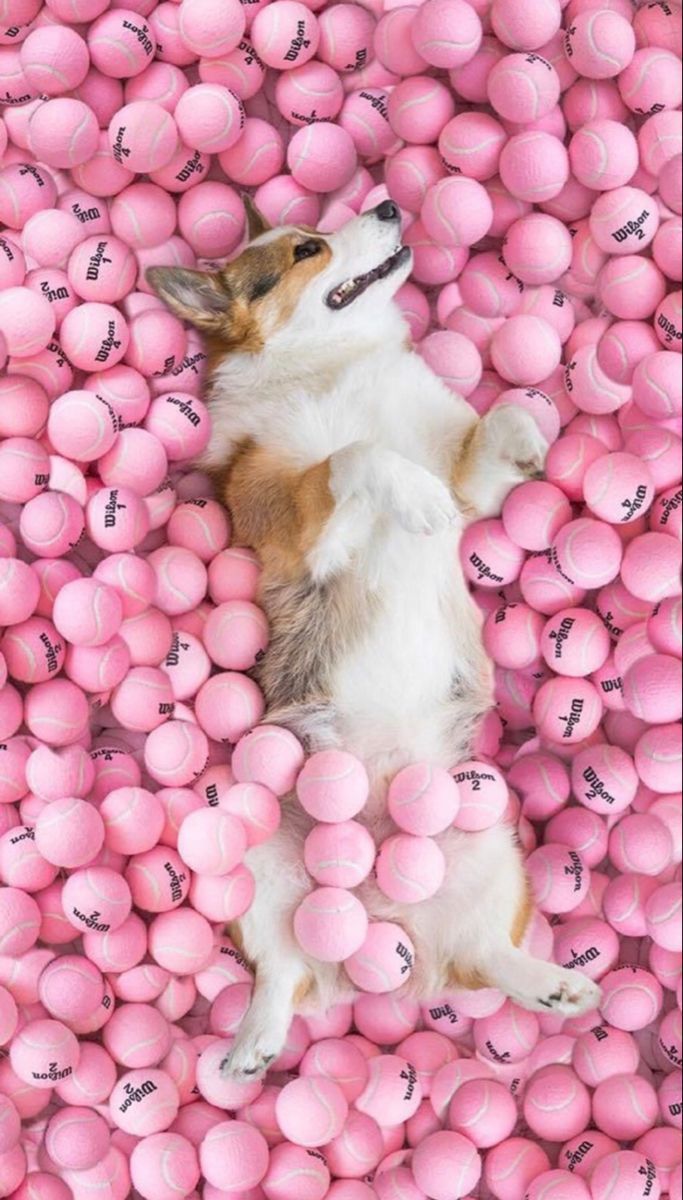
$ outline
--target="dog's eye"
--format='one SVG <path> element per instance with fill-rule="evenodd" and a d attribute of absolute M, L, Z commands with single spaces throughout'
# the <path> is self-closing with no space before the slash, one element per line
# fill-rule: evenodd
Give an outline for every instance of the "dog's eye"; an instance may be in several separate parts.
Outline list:
<path fill-rule="evenodd" d="M 308 240 L 295 246 L 294 251 L 294 260 L 298 262 L 316 255 L 320 252 L 321 246 L 319 242 L 312 240 Z"/>

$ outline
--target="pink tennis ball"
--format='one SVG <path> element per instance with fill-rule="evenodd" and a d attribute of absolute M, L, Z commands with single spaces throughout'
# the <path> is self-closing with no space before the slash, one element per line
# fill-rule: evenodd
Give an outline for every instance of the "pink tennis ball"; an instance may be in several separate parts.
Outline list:
<path fill-rule="evenodd" d="M 579 13 L 573 20 L 565 35 L 565 52 L 571 64 L 580 75 L 593 79 L 608 79 L 616 76 L 628 66 L 635 53 L 636 41 L 632 26 L 624 17 L 615 12 L 597 9 Z"/>
<path fill-rule="evenodd" d="M 466 577 L 479 586 L 487 588 L 495 588 L 511 582 L 517 578 L 524 559 L 524 552 L 510 540 L 505 532 L 501 520 L 492 518 L 474 523 L 467 528 L 461 540 L 461 559 Z"/>
<path fill-rule="evenodd" d="M 322 12 L 319 21 L 320 41 L 318 51 L 319 57 L 337 71 L 352 72 L 364 66 L 372 56 L 373 37 L 376 23 L 372 15 L 367 11 L 348 4 L 334 6 Z"/>
<path fill-rule="evenodd" d="M 244 828 L 238 818 L 220 809 L 203 809 L 186 816 L 180 827 L 178 837 L 178 849 L 183 859 L 192 870 L 202 874 L 221 875 L 228 873 L 242 860 L 247 847 L 247 838 Z"/>
<path fill-rule="evenodd" d="M 445 330 L 432 332 L 420 343 L 419 352 L 434 372 L 454 391 L 466 397 L 472 393 L 480 381 L 482 372 L 482 361 L 478 350 L 471 340 L 460 333 Z"/>
<path fill-rule="evenodd" d="M 149 952 L 152 957 L 161 967 L 178 975 L 189 975 L 206 967 L 213 951 L 213 932 L 206 918 L 190 909 L 184 907 L 175 910 L 163 912 L 155 918 L 149 930 Z"/>
<path fill-rule="evenodd" d="M 0 446 L 0 468 L 2 472 L 2 483 L 0 483 L 0 499 L 13 503 L 25 503 L 41 493 L 49 481 L 50 469 L 49 459 L 40 443 L 33 439 L 23 438 L 6 438 Z"/>
<path fill-rule="evenodd" d="M 107 452 L 115 442 L 118 431 L 117 416 L 107 401 L 90 391 L 80 390 L 67 392 L 55 400 L 51 407 L 48 422 L 48 435 L 53 446 L 60 453 L 81 462 L 93 461 Z"/>
<path fill-rule="evenodd" d="M 70 255 L 83 239 L 84 232 L 76 217 L 70 213 L 57 210 L 46 212 L 40 212 L 31 217 L 24 228 L 22 242 L 23 252 L 41 268 L 64 268 Z M 55 303 L 55 298 L 50 296 L 50 291 L 59 289 L 49 287 L 50 277 L 41 272 L 38 277 L 32 272 L 25 281 L 29 285 L 34 284 L 34 290 L 42 292 L 51 303 Z M 43 284 L 47 281 L 47 286 L 36 287 L 34 283 L 35 278 L 40 278 Z M 64 311 L 73 307 L 73 297 L 65 297 L 71 301 Z M 63 273 L 54 278 L 62 281 Z"/>
<path fill-rule="evenodd" d="M 45 1132 L 45 1148 L 52 1162 L 60 1169 L 85 1170 L 95 1165 L 106 1153 L 109 1147 L 109 1131 L 105 1119 L 90 1108 L 77 1106 L 65 1106 L 51 1117 Z"/>
<path fill-rule="evenodd" d="M 659 214 L 651 196 L 639 188 L 623 186 L 602 192 L 592 207 L 589 222 L 590 231 L 597 245 L 608 254 L 619 255 L 639 252 L 653 241 L 659 225 Z"/>
<path fill-rule="evenodd" d="M 216 740 L 235 743 L 263 717 L 264 701 L 258 686 L 249 678 L 235 672 L 221 672 L 211 677 L 200 688 L 196 696 L 195 711 L 200 725 L 209 736 Z"/>
<path fill-rule="evenodd" d="M 146 741 L 144 754 L 146 768 L 153 779 L 165 786 L 183 786 L 191 782 L 204 768 L 208 754 L 208 744 L 206 736 L 198 726 L 186 721 L 170 720 L 150 733 Z"/>
<path fill-rule="evenodd" d="M 183 547 L 163 546 L 152 552 L 148 559 L 156 574 L 155 602 L 161 610 L 171 616 L 181 615 L 194 609 L 202 600 L 206 592 L 207 576 L 206 568 L 197 555 Z"/>
<path fill-rule="evenodd" d="M 62 902 L 66 918 L 80 934 L 92 930 L 98 934 L 118 930 L 129 916 L 131 908 L 131 892 L 125 880 L 111 869 L 103 867 L 79 868 L 71 874 L 65 883 L 62 895 Z"/>
<path fill-rule="evenodd" d="M 88 723 L 88 703 L 81 689 L 68 680 L 60 679 L 53 679 L 33 685 L 25 700 L 25 720 L 32 734 L 52 746 L 65 746 L 79 740 L 86 731 Z"/>
<path fill-rule="evenodd" d="M 547 664 L 560 676 L 582 677 L 591 674 L 602 666 L 610 652 L 610 637 L 599 616 L 584 609 L 570 608 L 559 612 L 546 623 L 541 636 L 541 650 Z"/>
<path fill-rule="evenodd" d="M 633 177 L 638 165 L 638 147 L 634 135 L 625 126 L 614 120 L 604 119 L 588 122 L 575 132 L 569 144 L 569 156 L 572 169 L 577 179 L 587 187 L 602 192 L 612 189 L 620 189 Z"/>
<path fill-rule="evenodd" d="M 271 1151 L 269 1165 L 264 1181 L 273 1200 L 321 1200 L 328 1195 L 330 1183 L 330 1175 L 325 1158 L 322 1154 L 313 1153 L 301 1146 L 285 1141 L 279 1141 Z"/>
<path fill-rule="evenodd" d="M 53 177 L 45 167 L 33 166 L 28 170 L 26 164 L 12 163 L 4 167 L 0 173 L 0 221 L 10 229 L 21 230 L 30 216 L 37 212 L 52 209 L 57 199 L 57 188 Z"/>
<path fill-rule="evenodd" d="M 648 933 L 657 946 L 675 953 L 681 953 L 680 917 L 681 907 L 681 883 L 671 882 L 656 889 L 645 904 L 645 915 Z"/>
<path fill-rule="evenodd" d="M 590 1194 L 587 1184 L 580 1178 L 562 1169 L 541 1172 L 533 1181 L 526 1195 L 529 1200 L 583 1200 L 589 1200 Z"/>
<path fill-rule="evenodd" d="M 492 219 L 492 208 L 486 190 L 474 179 L 460 176 L 446 178 L 433 185 L 427 192 L 421 211 L 421 216 L 428 234 L 438 242 L 453 246 L 469 246 L 480 240 L 489 230 Z"/>
<path fill-rule="evenodd" d="M 622 550 L 619 536 L 609 524 L 587 518 L 580 518 L 567 524 L 560 529 L 551 548 L 551 559 L 557 571 L 569 582 L 585 588 L 602 587 L 615 577 L 621 564 Z"/>
<path fill-rule="evenodd" d="M 237 142 L 244 126 L 245 116 L 242 101 L 227 88 L 215 83 L 200 83 L 188 89 L 180 98 L 174 112 L 180 136 L 184 144 L 205 153 L 216 153 L 226 150 Z"/>
<path fill-rule="evenodd" d="M 388 993 L 400 987 L 410 978 L 415 959 L 415 951 L 411 940 L 400 927 L 392 922 L 371 922 L 362 946 L 344 961 L 345 970 L 354 985 L 363 991 L 374 993 Z"/>
<path fill-rule="evenodd" d="M 387 107 L 389 122 L 397 137 L 414 144 L 427 144 L 436 141 L 444 125 L 454 115 L 454 102 L 449 89 L 441 82 L 425 75 L 414 75 L 397 84 L 390 94 Z"/>
<path fill-rule="evenodd" d="M 441 849 L 433 839 L 402 833 L 387 837 L 379 846 L 375 867 L 379 888 L 386 896 L 398 902 L 415 903 L 434 895 L 440 887 L 445 873 L 445 861 Z"/>
<path fill-rule="evenodd" d="M 0 895 L 0 950 L 3 955 L 18 956 L 30 949 L 36 943 L 41 921 L 39 908 L 33 897 L 19 888 L 4 886 Z"/>
<path fill-rule="evenodd" d="M 172 1123 L 178 1113 L 179 1099 L 177 1087 L 168 1074 L 157 1068 L 140 1068 L 123 1073 L 109 1096 L 109 1112 L 113 1123 L 117 1128 L 141 1138 L 165 1131 Z"/>
<path fill-rule="evenodd" d="M 187 1195 L 199 1180 L 199 1164 L 196 1150 L 188 1140 L 176 1133 L 160 1132 L 141 1139 L 133 1148 L 130 1160 L 131 1180 L 137 1191 L 147 1200 L 171 1200 L 183 1191 Z"/>
<path fill-rule="evenodd" d="M 145 732 L 149 732 L 160 725 L 173 713 L 174 703 L 171 685 L 166 673 L 157 668 L 141 666 L 132 668 L 116 688 L 111 699 L 112 713 L 123 728 Z"/>
<path fill-rule="evenodd" d="M 570 167 L 568 154 L 560 139 L 543 131 L 530 131 L 513 135 L 506 144 L 500 156 L 499 170 L 501 181 L 510 194 L 518 200 L 537 203 L 549 200 L 561 193 L 569 177 Z"/>
<path fill-rule="evenodd" d="M 40 592 L 40 586 L 37 578 L 28 565 L 20 560 L 10 557 L 3 557 L 0 561 L 0 620 L 4 626 L 22 622 L 30 617 L 35 610 Z"/>
<path fill-rule="evenodd" d="M 404 1057 L 394 1054 L 384 1054 L 370 1059 L 368 1065 L 368 1081 L 364 1090 L 355 1102 L 356 1108 L 385 1126 L 398 1124 L 408 1119 L 416 1113 L 422 1099 L 422 1088 L 415 1069 Z"/>
<path fill-rule="evenodd" d="M 299 130 L 292 136 L 287 152 L 287 162 L 295 181 L 307 188 L 317 191 L 334 191 L 349 181 L 356 166 L 356 150 L 350 134 L 343 128 L 325 123 L 315 123 Z M 276 0 L 277 3 L 289 3 L 295 0 Z"/>
<path fill-rule="evenodd" d="M 115 236 L 97 235 L 81 241 L 70 256 L 68 266 L 69 281 L 79 297 L 85 300 L 112 303 L 120 300 L 132 290 L 137 274 L 137 263 L 131 250 Z"/>
<path fill-rule="evenodd" d="M 603 815 L 623 812 L 631 805 L 636 793 L 638 781 L 632 758 L 620 747 L 599 743 L 580 752 L 572 761 L 572 789 L 577 800 L 590 810 Z"/>
<path fill-rule="evenodd" d="M 84 79 L 91 63 L 87 45 L 74 29 L 58 25 L 46 25 L 31 32 L 22 44 L 19 59 L 27 81 L 42 94 L 53 96 L 74 90 Z"/>
<path fill-rule="evenodd" d="M 149 528 L 149 520 L 142 500 L 130 489 L 123 487 L 104 487 L 94 492 L 88 504 L 86 514 L 86 524 L 88 532 L 95 544 L 108 551 L 119 552 L 133 549 L 145 536 Z"/>
<path fill-rule="evenodd" d="M 306 811 L 317 820 L 335 822 L 348 820 L 356 815 L 366 802 L 369 786 L 365 767 L 353 756 L 342 751 L 329 750 L 317 753 L 307 761 L 297 779 L 296 790 L 300 802 Z"/>
<path fill-rule="evenodd" d="M 476 1049 L 480 1056 L 487 1061 L 495 1062 L 520 1063 L 526 1058 L 537 1043 L 539 1035 L 539 1024 L 536 1015 L 519 1008 L 508 1000 L 493 1015 L 481 1017 L 475 1024 L 474 1031 Z"/>
<path fill-rule="evenodd" d="M 11 287 L 5 289 L 0 299 L 0 330 L 5 340 L 9 354 L 18 359 L 29 358 L 46 347 L 54 332 L 55 320 L 52 307 L 47 299 L 26 287 Z"/>
<path fill-rule="evenodd" d="M 235 749 L 231 766 L 238 782 L 256 782 L 268 787 L 278 797 L 292 790 L 304 760 L 304 752 L 299 742 L 288 730 L 272 725 L 260 725 L 240 739 Z"/>
<path fill-rule="evenodd" d="M 150 912 L 165 912 L 182 903 L 189 890 L 189 877 L 181 858 L 176 851 L 165 845 L 159 845 L 146 852 L 132 856 L 126 871 L 126 880 L 130 888 L 134 904 Z"/>
<path fill-rule="evenodd" d="M 47 396 L 39 384 L 25 376 L 12 375 L 0 381 L 0 396 L 3 402 L 0 418 L 0 431 L 3 437 L 20 436 L 32 437 L 44 428 L 48 413 Z M 3 247 L 0 242 L 0 257 Z"/>
<path fill-rule="evenodd" d="M 178 392 L 174 393 L 168 392 L 155 397 L 150 406 L 145 421 L 145 428 L 159 438 L 170 460 L 174 461 L 194 457 L 205 449 L 209 436 L 209 427 L 207 410 L 203 402 L 196 397 L 186 393 Z M 180 354 L 181 347 L 178 342 L 177 353 Z M 176 332 L 174 324 L 174 337 Z"/>
<path fill-rule="evenodd" d="M 410 36 L 416 51 L 427 63 L 442 68 L 458 68 L 470 61 L 478 51 L 482 40 L 482 26 L 475 7 L 460 0 L 453 5 L 441 0 L 428 0 L 427 4 L 418 10 L 410 30 Z"/>
<path fill-rule="evenodd" d="M 109 640 L 119 629 L 123 615 L 121 602 L 115 590 L 93 579 L 82 579 L 65 584 L 56 597 L 53 612 L 53 619 L 59 632 L 73 645 L 100 646 Z"/>
<path fill-rule="evenodd" d="M 457 1088 L 448 1108 L 448 1124 L 451 1129 L 466 1137 L 479 1149 L 486 1149 L 498 1144 L 511 1134 L 518 1120 L 517 1106 L 505 1085 L 492 1079 L 484 1078 L 467 1081 Z"/>
<path fill-rule="evenodd" d="M 98 810 L 87 801 L 75 798 L 66 798 L 50 802 L 42 810 L 37 819 L 35 830 L 36 847 L 47 860 L 61 867 L 72 868 L 81 867 L 89 863 L 97 856 L 104 842 L 104 824 Z"/>
<path fill-rule="evenodd" d="M 593 1097 L 593 1119 L 598 1128 L 608 1135 L 620 1141 L 631 1141 L 641 1136 L 654 1124 L 659 1112 L 656 1092 L 650 1083 L 636 1074 L 615 1075 L 598 1084 Z"/>
<path fill-rule="evenodd" d="M 279 112 L 293 125 L 302 126 L 312 119 L 331 119 L 337 116 L 342 106 L 344 99 L 343 87 L 337 74 L 331 67 L 314 60 L 280 75 L 275 85 L 275 98 Z M 237 158 L 237 151 L 231 157 L 233 161 Z M 358 13 L 365 13 L 360 8 Z"/>
<path fill-rule="evenodd" d="M 390 783 L 387 799 L 389 811 L 395 823 L 406 832 L 422 836 L 430 836 L 443 831 L 452 824 L 460 806 L 460 796 L 458 787 L 451 775 L 443 769 L 426 763 L 416 763 L 401 770 Z"/>
<path fill-rule="evenodd" d="M 452 773 L 459 792 L 460 804 L 454 820 L 455 827 L 467 831 L 477 831 L 488 828 L 497 823 L 505 809 L 508 801 L 508 790 L 505 781 L 497 768 L 488 763 L 472 760 L 456 766 Z"/>
<path fill-rule="evenodd" d="M 123 7 L 106 13 L 93 23 L 88 32 L 88 47 L 93 65 L 104 75 L 118 79 L 129 78 L 140 74 L 152 60 L 155 48 L 154 35 L 144 19 L 135 12 Z"/>
<path fill-rule="evenodd" d="M 267 66 L 280 70 L 291 69 L 301 65 L 314 57 L 319 44 L 320 34 L 318 23 L 310 9 L 296 0 L 276 0 L 277 9 L 269 5 L 258 12 L 250 30 L 251 40 L 259 56 Z"/>
<path fill-rule="evenodd" d="M 541 685 L 533 701 L 533 715 L 539 732 L 550 741 L 561 744 L 565 742 L 578 743 L 588 737 L 597 729 L 602 713 L 602 702 L 594 685 L 583 679 L 555 678 Z"/>
<path fill-rule="evenodd" d="M 636 255 L 627 255 L 620 258 L 611 258 L 601 270 L 598 283 L 600 297 L 605 307 L 615 316 L 628 320 L 642 320 L 651 316 L 665 296 L 666 286 L 663 275 L 655 263 Z"/>
<path fill-rule="evenodd" d="M 491 343 L 491 356 L 494 367 L 504 379 L 518 386 L 526 386 L 538 383 L 549 376 L 559 364 L 561 357 L 561 342 L 555 330 L 548 322 L 534 316 L 520 315 L 511 317 L 494 333 Z"/>
<path fill-rule="evenodd" d="M 644 936 L 647 929 L 644 905 L 657 886 L 654 877 L 642 874 L 627 873 L 611 880 L 603 894 L 603 910 L 606 918 L 617 932 L 625 936 Z"/>
<path fill-rule="evenodd" d="M 304 1076 L 285 1085 L 276 1100 L 275 1113 L 279 1127 L 287 1140 L 309 1148 L 323 1145 L 339 1135 L 344 1125 L 348 1112 L 348 1105 L 343 1092 L 336 1082 L 322 1076 Z"/>
<path fill-rule="evenodd" d="M 177 149 L 178 141 L 178 130 L 173 117 L 155 101 L 139 100 L 126 105 L 116 113 L 109 124 L 108 135 L 110 150 L 115 162 L 134 172 L 146 173 L 158 170 L 168 163 Z"/>
<path fill-rule="evenodd" d="M 80 1050 L 76 1037 L 62 1022 L 46 1019 L 38 1019 L 26 1023 L 12 1041 L 10 1048 L 10 1061 L 12 1069 L 19 1078 L 35 1088 L 51 1088 L 58 1082 L 69 1077 L 78 1063 Z"/>
<path fill-rule="evenodd" d="M 554 108 L 560 98 L 560 80 L 554 66 L 539 54 L 512 53 L 506 54 L 493 64 L 487 78 L 487 96 L 495 111 L 506 120 L 519 124 L 526 124 L 540 119 Z"/>
<path fill-rule="evenodd" d="M 447 170 L 481 181 L 489 179 L 496 174 L 501 149 L 505 141 L 505 131 L 499 122 L 483 113 L 461 113 L 452 118 L 444 127 L 439 136 L 439 152 Z"/>
<path fill-rule="evenodd" d="M 667 597 L 680 594 L 680 549 L 676 544 L 676 540 L 663 533 L 649 532 L 636 537 L 627 545 L 622 566 L 622 580 L 631 593 L 641 599 L 656 603 Z"/>
<path fill-rule="evenodd" d="M 648 813 L 631 813 L 621 819 L 610 834 L 609 849 L 610 861 L 621 871 L 633 871 L 652 876 L 660 875 L 671 862 L 673 854 L 673 844 L 670 832 L 665 824 L 656 817 Z"/>
<path fill-rule="evenodd" d="M 369 874 L 375 859 L 375 843 L 365 827 L 354 821 L 342 821 L 337 823 L 315 825 L 307 837 L 304 846 L 304 859 L 307 870 L 316 881 L 325 886 L 348 888 L 356 887 Z M 244 787 L 253 787 L 259 785 L 237 785 Z"/>
<path fill-rule="evenodd" d="M 248 846 L 260 844 L 273 834 L 280 825 L 280 807 L 275 796 L 266 788 L 258 783 L 233 784 L 219 802 L 222 810 L 239 819 L 245 831 Z M 339 886 L 349 886 L 346 882 Z"/>
<path fill-rule="evenodd" d="M 563 491 L 553 483 L 530 481 L 514 489 L 505 500 L 502 512 L 503 526 L 509 538 L 523 549 L 534 551 L 545 550 L 552 542 L 557 533 L 571 519 L 571 507 Z"/>
<path fill-rule="evenodd" d="M 244 10 L 233 0 L 219 7 L 209 0 L 185 0 L 179 12 L 179 31 L 184 44 L 198 56 L 210 59 L 222 58 L 237 46 L 244 32 L 245 24 Z"/>
<path fill-rule="evenodd" d="M 118 310 L 109 304 L 91 302 L 73 309 L 64 319 L 60 328 L 61 343 L 71 362 L 82 370 L 97 370 L 99 366 L 114 366 L 124 355 L 128 347 L 129 335 L 127 324 Z"/>
<path fill-rule="evenodd" d="M 322 961 L 329 962 L 339 962 L 347 958 L 361 946 L 367 934 L 368 920 L 364 907 L 354 895 L 345 889 L 333 887 L 321 887 L 308 894 L 296 910 L 294 917 L 294 929 L 297 940 L 305 952 Z"/>
<path fill-rule="evenodd" d="M 543 625 L 542 617 L 526 605 L 513 603 L 495 610 L 487 618 L 484 626 L 483 639 L 485 647 L 497 665 L 509 669 L 523 669 L 537 663 L 540 653 L 540 636 Z"/>
<path fill-rule="evenodd" d="M 457 1132 L 449 1131 L 440 1131 L 428 1135 L 415 1149 L 411 1161 L 411 1167 L 417 1186 L 436 1200 L 456 1200 L 467 1195 L 478 1182 L 481 1174 L 481 1160 L 476 1148 L 470 1139 Z"/>
<path fill-rule="evenodd" d="M 655 1020 L 661 1010 L 663 995 L 661 986 L 651 973 L 637 966 L 621 966 L 611 972 L 601 980 L 602 997 L 600 1008 L 603 1019 L 618 1029 L 630 1032 L 642 1029 Z"/>
<path fill-rule="evenodd" d="M 536 901 L 540 909 L 545 912 L 560 913 L 571 912 L 585 899 L 590 883 L 590 871 L 586 866 L 578 852 L 570 847 L 549 843 L 532 852 L 527 861 L 528 872 Z"/>
<path fill-rule="evenodd" d="M 610 1026 L 598 1025 L 577 1037 L 572 1056 L 572 1063 L 580 1079 L 589 1086 L 594 1087 L 607 1079 L 632 1073 L 636 1070 L 639 1060 L 638 1046 L 631 1034 Z"/>
<path fill-rule="evenodd" d="M 556 1141 L 562 1141 L 575 1135 L 588 1124 L 591 1113 L 590 1095 L 587 1088 L 569 1066 L 554 1064 L 536 1072 L 528 1082 L 525 1089 L 523 1107 L 524 1117 L 531 1130 L 538 1136 Z"/>
<path fill-rule="evenodd" d="M 623 693 L 626 706 L 633 715 L 654 724 L 664 724 L 680 719 L 681 707 L 677 690 L 680 686 L 681 664 L 675 657 L 665 654 L 647 654 L 630 665 L 624 672 Z"/>
<path fill-rule="evenodd" d="M 645 1195 L 646 1186 L 649 1197 L 658 1200 L 661 1190 L 655 1167 L 645 1156 L 633 1151 L 624 1150 L 608 1154 L 598 1162 L 591 1176 L 590 1183 L 593 1200 L 607 1200 L 612 1195 L 618 1194 L 626 1200 L 638 1200 Z"/>
<path fill-rule="evenodd" d="M 28 135 L 31 151 L 37 158 L 53 167 L 74 168 L 88 162 L 96 151 L 98 143 L 98 127 L 96 117 L 90 108 L 82 101 L 74 98 L 61 97 L 44 102 L 31 116 Z"/>
<path fill-rule="evenodd" d="M 219 1189 L 246 1193 L 260 1183 L 268 1170 L 269 1160 L 268 1144 L 262 1133 L 251 1124 L 241 1120 L 232 1120 L 215 1124 L 207 1133 L 200 1146 L 200 1160 L 202 1172 L 208 1183 Z"/>
<path fill-rule="evenodd" d="M 505 261 L 514 274 L 526 284 L 540 284 L 553 282 L 570 267 L 572 255 L 572 245 L 570 236 L 565 226 L 555 218 L 539 212 L 524 217 L 512 224 L 507 232 L 503 252 Z"/>
<path fill-rule="evenodd" d="M 658 338 L 665 349 L 670 349 L 680 354 L 683 341 L 683 331 L 681 291 L 669 293 L 658 306 L 655 315 L 655 328 Z"/>
<path fill-rule="evenodd" d="M 114 788 L 104 799 L 99 810 L 104 823 L 106 844 L 111 851 L 127 855 L 145 852 L 155 846 L 159 839 L 164 825 L 164 809 L 155 795 L 143 788 L 135 787 Z"/>
<path fill-rule="evenodd" d="M 366 88 L 347 95 L 339 119 L 339 124 L 352 138 L 357 154 L 365 161 L 374 162 L 396 146 L 396 138 L 387 117 L 387 92 L 377 88 L 371 90 Z M 326 224 L 331 217 L 326 213 Z"/>
<path fill-rule="evenodd" d="M 540 4 L 535 4 L 530 0 L 524 0 L 518 5 L 509 0 L 494 0 L 491 16 L 493 31 L 503 44 L 515 50 L 531 51 L 541 48 L 558 32 L 561 20 L 560 6 L 552 0 L 545 0 Z"/>

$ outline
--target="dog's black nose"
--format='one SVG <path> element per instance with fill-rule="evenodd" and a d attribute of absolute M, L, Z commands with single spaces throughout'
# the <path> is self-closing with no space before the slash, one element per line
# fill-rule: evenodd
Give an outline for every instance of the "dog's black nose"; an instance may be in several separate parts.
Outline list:
<path fill-rule="evenodd" d="M 374 212 L 378 219 L 382 221 L 398 221 L 400 218 L 400 211 L 397 205 L 392 200 L 385 200 L 375 207 Z"/>

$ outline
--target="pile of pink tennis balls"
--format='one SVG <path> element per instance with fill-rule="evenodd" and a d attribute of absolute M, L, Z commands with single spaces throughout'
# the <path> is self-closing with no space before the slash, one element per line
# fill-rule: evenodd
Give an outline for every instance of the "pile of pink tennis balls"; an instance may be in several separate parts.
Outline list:
<path fill-rule="evenodd" d="M 318 0 L 0 0 L 0 1080 L 0 1197 L 28 1200 L 458 1200 L 681 1200 L 681 347 L 681 10 L 676 0 L 446 0 L 322 3 Z M 159 304 L 144 280 L 149 265 L 225 261 L 245 243 L 244 188 L 272 223 L 306 223 L 330 232 L 389 195 L 400 205 L 415 269 L 398 296 L 419 354 L 480 413 L 512 401 L 532 413 L 550 444 L 545 481 L 523 483 L 507 499 L 501 516 L 468 527 L 461 561 L 483 615 L 483 639 L 495 664 L 497 709 L 483 725 L 473 761 L 445 770 L 416 762 L 393 779 L 387 801 L 396 830 L 377 848 L 359 818 L 368 792 L 363 764 L 341 751 L 309 758 L 289 732 L 263 724 L 264 698 L 248 673 L 269 641 L 254 553 L 231 543 L 229 518 L 192 462 L 209 440 L 200 340 Z M 525 1012 L 493 990 L 453 992 L 422 1006 L 402 994 L 416 950 L 396 924 L 369 921 L 353 889 L 373 870 L 386 896 L 416 905 L 439 889 L 444 867 L 438 837 L 448 826 L 477 831 L 505 819 L 518 827 L 538 908 L 530 933 L 535 952 L 602 981 L 602 1009 L 572 1021 Z M 248 1006 L 253 976 L 223 927 L 248 909 L 254 892 L 247 851 L 278 829 L 281 797 L 292 790 L 315 821 L 304 851 L 314 889 L 295 914 L 295 933 L 309 954 L 345 963 L 359 998 L 312 1020 L 294 1019 L 285 1050 L 264 1080 L 223 1079 L 217 1067 Z"/>

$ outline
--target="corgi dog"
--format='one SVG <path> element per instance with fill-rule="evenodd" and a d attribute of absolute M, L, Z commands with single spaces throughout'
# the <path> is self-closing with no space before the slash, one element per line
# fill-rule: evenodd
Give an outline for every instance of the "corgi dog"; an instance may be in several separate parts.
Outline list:
<path fill-rule="evenodd" d="M 411 347 L 407 327 L 393 298 L 411 271 L 411 251 L 401 244 L 400 210 L 386 200 L 330 235 L 299 227 L 271 229 L 248 204 L 250 241 L 236 259 L 215 272 L 153 267 L 146 277 L 170 309 L 203 333 L 208 351 L 207 395 L 213 431 L 203 462 L 231 514 L 236 541 L 256 549 L 263 565 L 259 600 L 270 620 L 270 645 L 254 673 L 266 695 L 266 720 L 293 730 L 309 752 L 340 747 L 362 758 L 371 780 L 370 798 L 359 816 L 378 844 L 394 830 L 385 802 L 388 781 L 401 767 L 424 759 L 449 769 L 469 756 L 478 724 L 493 702 L 491 666 L 482 647 L 480 618 L 458 560 L 459 540 L 465 522 L 497 514 L 510 488 L 541 473 L 547 447 L 533 419 L 515 406 L 497 406 L 481 419 L 464 399 L 450 391 Z M 503 823 L 476 834 L 450 828 L 436 838 L 446 860 L 446 879 L 435 897 L 416 904 L 396 904 L 382 893 L 371 875 L 357 890 L 371 918 L 401 924 L 416 948 L 415 968 L 404 990 L 424 1002 L 456 988 L 496 987 L 524 1008 L 575 1016 L 598 1005 L 599 989 L 585 975 L 530 956 L 523 943 L 533 906 L 514 829 Z M 267 842 L 249 849 L 245 860 L 256 880 L 255 902 L 229 930 L 256 973 L 251 1003 L 222 1069 L 236 1076 L 258 1076 L 280 1055 L 293 1015 L 323 1011 L 354 994 L 342 965 L 319 962 L 305 955 L 293 935 L 293 913 L 314 884 L 303 866 L 303 844 L 312 821 L 292 797 L 283 799 L 281 827 Z"/>

